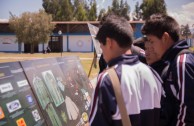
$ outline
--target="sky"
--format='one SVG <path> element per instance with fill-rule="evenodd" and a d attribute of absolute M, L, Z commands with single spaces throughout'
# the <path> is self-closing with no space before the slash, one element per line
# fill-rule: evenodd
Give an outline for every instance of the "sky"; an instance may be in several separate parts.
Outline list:
<path fill-rule="evenodd" d="M 11 12 L 15 15 L 18 16 L 27 11 L 30 12 L 36 12 L 40 9 L 43 9 L 42 4 L 42 0 L 0 0 L 0 21 L 8 20 L 9 18 L 9 12 Z M 189 24 L 189 26 L 194 28 L 194 0 L 175 0 L 177 1 L 171 0 L 165 0 L 166 5 L 168 14 L 172 16 L 182 25 Z M 101 8 L 105 8 L 106 9 L 112 2 L 112 0 L 96 0 L 98 5 L 98 12 Z M 142 3 L 142 0 L 127 0 L 127 1 L 131 8 L 131 12 L 132 10 L 133 12 L 136 2 Z"/>

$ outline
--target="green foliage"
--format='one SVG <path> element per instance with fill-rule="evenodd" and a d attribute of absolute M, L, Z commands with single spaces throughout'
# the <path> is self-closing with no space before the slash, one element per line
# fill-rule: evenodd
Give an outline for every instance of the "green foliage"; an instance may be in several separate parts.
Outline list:
<path fill-rule="evenodd" d="M 97 17 L 97 5 L 95 0 L 93 3 L 91 1 L 91 7 L 89 11 L 88 18 L 89 21 L 95 21 Z"/>
<path fill-rule="evenodd" d="M 142 10 L 140 8 L 139 2 L 136 2 L 135 9 L 133 14 L 135 14 L 136 19 L 132 19 L 134 20 L 138 20 L 142 19 Z"/>
<path fill-rule="evenodd" d="M 190 37 L 191 33 L 188 23 L 187 25 L 181 25 L 180 33 L 181 32 L 180 34 L 187 39 L 189 35 Z"/>
<path fill-rule="evenodd" d="M 129 20 L 130 20 L 130 15 L 129 17 L 130 11 L 130 7 L 126 0 L 112 0 L 112 5 L 108 7 L 107 12 L 103 11 L 106 9 L 101 9 L 99 15 L 97 15 L 97 5 L 96 0 L 43 0 L 43 7 L 47 13 L 51 14 L 53 18 L 53 20 L 58 21 L 74 21 L 72 20 L 79 21 L 83 21 L 87 20 L 91 21 L 95 21 L 98 16 L 98 20 L 100 20 L 102 16 L 106 13 L 112 12 L 118 15 L 123 16 Z M 134 20 L 138 20 L 142 18 L 145 20 L 146 19 L 151 15 L 155 13 L 162 13 L 167 14 L 165 0 L 143 0 L 143 4 L 139 5 L 138 1 L 135 6 L 135 11 L 132 13 L 138 18 Z"/>
<path fill-rule="evenodd" d="M 150 15 L 151 15 L 155 13 L 161 13 L 165 14 L 167 13 L 166 9 L 166 5 L 164 0 L 144 0 L 140 7 L 142 10 L 143 19 L 146 19 L 150 17 Z"/>
<path fill-rule="evenodd" d="M 84 21 L 88 20 L 92 21 L 96 20 L 97 16 L 96 0 L 90 0 L 90 5 L 88 1 L 82 0 L 43 0 L 43 7 L 47 13 L 51 14 L 53 18 L 53 20 L 58 21 L 70 21 L 74 20 L 79 21 Z"/>
<path fill-rule="evenodd" d="M 120 16 L 122 16 L 126 18 L 128 21 L 130 19 L 129 15 L 130 11 L 130 7 L 127 2 L 128 1 L 123 2 L 123 0 L 114 0 L 112 2 L 112 7 L 109 7 L 108 9 L 108 13 L 112 12 Z M 118 2 L 120 1 L 120 3 Z"/>
<path fill-rule="evenodd" d="M 120 10 L 119 1 L 117 0 L 113 0 L 112 5 L 111 11 L 114 12 L 114 13 L 119 15 L 120 14 Z M 121 6 L 122 6 L 122 5 L 121 4 Z"/>
<path fill-rule="evenodd" d="M 52 14 L 52 18 L 55 20 L 59 20 L 58 19 L 59 12 L 57 11 L 60 11 L 59 5 L 60 7 L 60 5 L 58 0 L 43 0 L 43 4 L 42 5 L 46 13 L 47 11 L 48 14 Z"/>
<path fill-rule="evenodd" d="M 74 0 L 74 20 L 80 21 L 84 21 L 88 20 L 91 21 L 95 21 L 97 17 L 97 7 L 96 0 L 90 0 L 90 4 L 89 1 L 81 0 Z"/>
<path fill-rule="evenodd" d="M 42 5 L 45 10 L 48 14 L 51 14 L 54 20 L 57 21 L 68 21 L 73 19 L 73 6 L 70 0 L 43 0 L 43 4 Z"/>
<path fill-rule="evenodd" d="M 130 20 L 129 14 L 130 12 L 130 7 L 126 1 L 125 0 L 124 6 L 125 7 L 121 8 L 121 16 L 123 16 L 128 20 Z"/>
<path fill-rule="evenodd" d="M 135 13 L 139 13 L 140 9 L 139 4 L 139 2 L 136 2 L 135 9 Z"/>
<path fill-rule="evenodd" d="M 15 34 L 16 34 L 17 42 L 21 43 L 22 42 L 27 44 L 31 44 L 31 53 L 33 53 L 35 44 L 43 43 L 47 43 L 49 39 L 50 33 L 51 35 L 53 28 L 54 30 L 54 24 L 51 24 L 52 19 L 51 15 L 49 15 L 42 10 L 41 10 L 37 13 L 33 13 L 27 12 L 23 13 L 20 17 L 17 17 L 12 15 L 10 19 L 9 20 L 10 28 L 14 30 Z"/>
<path fill-rule="evenodd" d="M 100 10 L 98 18 L 98 20 L 99 22 L 106 13 L 106 10 L 104 8 Z"/>
<path fill-rule="evenodd" d="M 73 18 L 73 7 L 70 1 L 68 0 L 62 0 L 61 2 L 60 15 L 58 16 L 59 20 L 68 21 L 72 20 Z M 60 17 L 61 15 L 61 19 Z"/>
<path fill-rule="evenodd" d="M 74 16 L 75 16 L 75 20 L 82 21 L 86 21 L 87 20 L 86 9 L 85 11 L 84 6 L 81 2 L 78 6 Z"/>

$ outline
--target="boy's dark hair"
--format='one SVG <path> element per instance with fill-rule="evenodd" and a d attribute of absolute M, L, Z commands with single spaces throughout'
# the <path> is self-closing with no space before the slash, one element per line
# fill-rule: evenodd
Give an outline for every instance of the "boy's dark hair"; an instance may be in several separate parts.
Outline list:
<path fill-rule="evenodd" d="M 146 21 L 144 25 L 143 25 L 141 30 L 142 34 L 147 35 L 152 35 L 156 36 L 161 39 L 161 38 L 165 31 L 166 32 L 167 32 L 171 37 L 174 42 L 177 42 L 179 39 L 180 28 L 179 25 L 175 19 L 167 15 L 161 14 L 153 14 L 153 16 L 152 14 L 148 20 L 146 20 Z"/>
<path fill-rule="evenodd" d="M 117 41 L 118 45 L 122 48 L 131 47 L 131 46 L 133 39 L 133 31 L 131 26 L 127 20 L 123 17 L 120 17 L 112 13 L 110 14 L 105 16 L 100 23 L 100 25 L 101 25 L 97 34 L 96 37 L 97 40 L 104 45 L 106 44 L 106 38 L 108 37 Z"/>

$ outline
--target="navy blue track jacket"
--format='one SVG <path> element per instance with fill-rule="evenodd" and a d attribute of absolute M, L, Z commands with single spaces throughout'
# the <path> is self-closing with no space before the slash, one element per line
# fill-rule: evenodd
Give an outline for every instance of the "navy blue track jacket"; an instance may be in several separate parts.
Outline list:
<path fill-rule="evenodd" d="M 164 83 L 163 85 L 165 93 L 161 103 L 162 107 L 161 116 L 161 126 L 194 126 L 194 54 L 192 53 L 184 53 L 177 56 L 177 54 L 181 52 L 182 50 L 187 49 L 189 48 L 186 41 L 182 41 L 178 42 L 174 45 L 163 55 L 162 60 L 157 63 L 156 63 L 151 66 L 161 75 L 163 69 L 166 64 L 170 64 L 165 78 L 163 78 Z"/>
<path fill-rule="evenodd" d="M 130 118 L 132 126 L 158 126 L 159 118 L 160 107 L 161 91 L 162 89 L 161 80 L 156 72 L 154 72 L 146 65 L 139 61 L 138 57 L 133 55 L 123 55 L 110 61 L 108 64 L 109 67 L 114 67 L 119 78 L 121 84 L 121 88 L 126 108 Z M 90 126 L 122 126 L 121 122 L 121 118 L 117 104 L 114 92 L 109 76 L 105 70 L 98 76 L 98 80 L 96 88 L 93 95 L 93 99 L 91 108 L 90 119 Z"/>

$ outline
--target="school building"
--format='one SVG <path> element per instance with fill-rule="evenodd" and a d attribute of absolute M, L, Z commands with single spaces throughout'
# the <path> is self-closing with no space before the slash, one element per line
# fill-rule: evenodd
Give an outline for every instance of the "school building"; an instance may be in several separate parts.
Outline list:
<path fill-rule="evenodd" d="M 92 41 L 92 37 L 91 37 L 87 23 L 89 23 L 98 27 L 99 23 L 98 21 L 81 21 L 77 22 L 50 22 L 56 25 L 55 29 L 53 31 L 52 35 L 50 35 L 50 41 L 45 44 L 42 43 L 35 46 L 34 50 L 36 51 L 34 52 L 42 52 L 49 46 L 52 52 L 93 52 L 94 50 L 94 45 Z M 21 43 L 21 45 L 16 42 L 16 36 L 14 32 L 9 28 L 9 22 L 0 22 L 0 52 L 30 52 L 30 45 Z M 144 22 L 145 21 L 130 21 L 128 22 L 132 25 L 134 32 L 134 38 L 137 38 L 142 36 L 141 32 L 141 28 Z"/>

